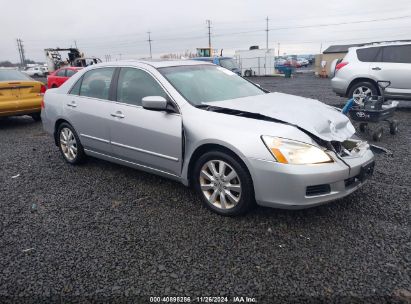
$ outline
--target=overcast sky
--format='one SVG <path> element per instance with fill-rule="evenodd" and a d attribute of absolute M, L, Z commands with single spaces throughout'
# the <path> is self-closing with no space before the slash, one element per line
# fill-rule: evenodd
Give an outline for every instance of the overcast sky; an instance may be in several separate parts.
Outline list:
<path fill-rule="evenodd" d="M 265 17 L 269 17 L 269 47 L 276 50 L 280 42 L 280 53 L 295 54 L 320 53 L 321 42 L 323 51 L 328 45 L 365 42 L 380 40 L 411 39 L 411 0 L 313 0 L 309 1 L 299 0 L 278 1 L 270 0 L 208 0 L 204 1 L 188 0 L 119 0 L 115 1 L 81 0 L 21 0 L 7 2 L 7 14 L 3 9 L 0 21 L 0 61 L 8 59 L 16 63 L 19 59 L 16 42 L 16 38 L 22 38 L 27 58 L 44 62 L 44 48 L 73 46 L 76 40 L 79 49 L 89 56 L 96 56 L 104 59 L 105 54 L 110 54 L 112 60 L 129 58 L 137 58 L 149 56 L 149 52 L 147 31 L 151 31 L 153 57 L 158 57 L 162 54 L 173 52 L 195 51 L 195 47 L 206 47 L 208 43 L 206 20 L 210 19 L 212 23 L 212 48 L 224 49 L 224 55 L 232 55 L 237 49 L 247 49 L 251 45 L 258 45 L 264 49 L 266 44 Z M 330 24 L 355 22 L 350 24 L 330 25 Z M 357 23 L 376 19 L 380 21 Z"/>

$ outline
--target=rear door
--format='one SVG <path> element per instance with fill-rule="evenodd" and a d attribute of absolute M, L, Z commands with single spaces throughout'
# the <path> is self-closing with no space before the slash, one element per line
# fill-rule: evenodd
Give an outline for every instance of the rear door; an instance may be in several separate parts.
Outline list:
<path fill-rule="evenodd" d="M 115 67 L 105 67 L 91 70 L 84 74 L 82 78 L 77 81 L 65 98 L 64 105 L 65 113 L 69 121 L 73 126 L 80 138 L 81 142 L 86 150 L 90 150 L 98 153 L 109 154 L 111 153 L 109 130 L 109 125 L 111 118 L 110 113 L 112 113 L 114 102 L 109 101 L 109 94 Z"/>
<path fill-rule="evenodd" d="M 182 150 L 182 122 L 181 115 L 177 113 L 170 113 L 163 111 L 157 111 L 147 110 L 142 107 L 142 98 L 148 96 L 161 96 L 167 99 L 171 100 L 157 81 L 146 71 L 135 68 L 121 68 L 118 78 L 117 92 L 116 97 L 117 102 L 112 115 L 110 127 L 111 141 L 113 152 L 118 158 L 174 175 L 180 176 L 181 172 Z"/>
<path fill-rule="evenodd" d="M 371 68 L 380 68 L 374 72 L 379 75 L 379 80 L 387 80 L 391 81 L 391 86 L 386 89 L 387 93 L 393 96 L 403 97 L 407 96 L 411 97 L 411 45 L 398 45 L 394 46 L 384 46 L 382 52 L 382 63 L 374 64 Z"/>

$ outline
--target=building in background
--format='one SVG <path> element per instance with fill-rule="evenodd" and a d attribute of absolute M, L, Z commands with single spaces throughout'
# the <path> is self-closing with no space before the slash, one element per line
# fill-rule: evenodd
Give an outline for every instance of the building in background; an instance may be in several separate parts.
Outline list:
<path fill-rule="evenodd" d="M 330 46 L 320 54 L 316 55 L 315 62 L 315 74 L 320 76 L 323 68 L 321 63 L 325 64 L 325 76 L 330 77 L 332 77 L 331 73 L 331 69 L 333 62 L 335 62 L 340 59 L 343 59 L 347 53 L 350 47 L 358 46 L 361 44 L 351 44 L 347 45 L 334 45 Z"/>

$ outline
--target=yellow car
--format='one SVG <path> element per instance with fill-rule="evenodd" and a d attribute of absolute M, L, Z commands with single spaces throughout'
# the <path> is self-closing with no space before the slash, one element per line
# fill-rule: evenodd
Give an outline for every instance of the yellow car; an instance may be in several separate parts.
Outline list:
<path fill-rule="evenodd" d="M 45 85 L 43 83 L 34 80 L 28 76 L 16 70 L 6 69 L 0 69 L 0 117 L 22 115 L 30 115 L 36 121 L 40 120 L 41 105 L 43 100 L 43 96 L 46 89 Z"/>

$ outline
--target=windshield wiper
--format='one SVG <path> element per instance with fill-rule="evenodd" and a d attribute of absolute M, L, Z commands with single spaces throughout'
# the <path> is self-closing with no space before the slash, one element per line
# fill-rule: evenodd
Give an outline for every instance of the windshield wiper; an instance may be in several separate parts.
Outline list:
<path fill-rule="evenodd" d="M 213 108 L 212 106 L 205 104 L 198 104 L 200 105 L 195 105 L 196 108 L 208 110 L 211 108 Z"/>

